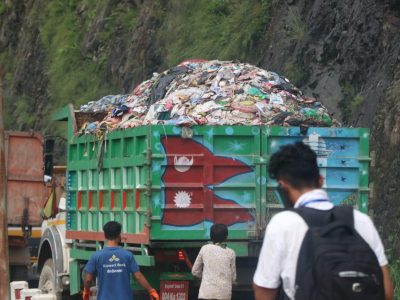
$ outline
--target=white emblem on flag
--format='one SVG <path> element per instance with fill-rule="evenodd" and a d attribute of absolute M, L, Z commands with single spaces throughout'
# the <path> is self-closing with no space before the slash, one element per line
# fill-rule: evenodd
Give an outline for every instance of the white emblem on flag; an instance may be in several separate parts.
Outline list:
<path fill-rule="evenodd" d="M 174 158 L 174 166 L 177 171 L 182 173 L 188 171 L 193 164 L 194 160 L 192 155 L 192 157 L 190 161 L 189 158 L 185 156 L 177 157 L 176 155 Z"/>
<path fill-rule="evenodd" d="M 186 208 L 190 206 L 191 204 L 191 197 L 188 192 L 182 191 L 178 191 L 175 195 L 174 199 L 175 205 L 176 207 L 181 208 Z"/>

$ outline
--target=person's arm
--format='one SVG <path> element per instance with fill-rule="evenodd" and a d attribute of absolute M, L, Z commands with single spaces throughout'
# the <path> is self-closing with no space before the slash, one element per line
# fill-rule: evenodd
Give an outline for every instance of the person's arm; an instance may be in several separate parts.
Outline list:
<path fill-rule="evenodd" d="M 159 296 L 156 290 L 153 288 L 152 287 L 147 280 L 140 271 L 138 271 L 134 273 L 134 276 L 135 278 L 144 289 L 147 290 L 151 298 L 155 300 L 159 300 Z"/>
<path fill-rule="evenodd" d="M 90 289 L 92 282 L 94 279 L 94 275 L 91 273 L 87 272 L 85 273 L 84 282 L 84 288 L 82 298 L 84 300 L 89 300 L 90 294 Z"/>
<path fill-rule="evenodd" d="M 97 256 L 97 252 L 92 255 L 85 266 L 84 271 L 84 288 L 82 296 L 83 300 L 89 300 L 90 294 L 90 288 L 92 284 L 92 282 L 97 274 L 96 264 Z"/>
<path fill-rule="evenodd" d="M 203 265 L 202 249 L 201 249 L 196 259 L 194 265 L 193 263 L 192 271 L 192 275 L 196 277 L 201 278 L 202 277 Z"/>
<path fill-rule="evenodd" d="M 276 300 L 277 296 L 277 290 L 279 289 L 270 289 L 258 286 L 259 285 L 253 284 L 253 289 L 255 297 L 256 300 Z"/>
<path fill-rule="evenodd" d="M 159 300 L 159 296 L 156 290 L 151 286 L 147 280 L 140 271 L 140 270 L 132 253 L 130 253 L 130 257 L 128 262 L 128 266 L 129 272 L 133 274 L 135 278 L 144 289 L 147 290 L 151 298 L 155 300 Z"/>
<path fill-rule="evenodd" d="M 389 271 L 388 265 L 381 267 L 383 275 L 384 286 L 385 296 L 385 300 L 393 300 L 394 295 L 393 286 Z"/>

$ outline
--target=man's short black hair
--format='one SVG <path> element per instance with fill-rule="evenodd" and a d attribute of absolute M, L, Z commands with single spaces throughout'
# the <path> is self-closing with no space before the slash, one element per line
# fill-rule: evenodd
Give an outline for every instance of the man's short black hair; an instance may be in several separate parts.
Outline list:
<path fill-rule="evenodd" d="M 289 144 L 282 147 L 272 155 L 269 163 L 268 170 L 271 179 L 284 180 L 296 188 L 311 187 L 318 187 L 319 179 L 320 175 L 318 166 L 316 153 L 307 145 L 301 142 L 297 142 L 294 144 Z"/>
<path fill-rule="evenodd" d="M 222 224 L 213 224 L 210 230 L 210 237 L 213 243 L 221 243 L 225 241 L 228 235 L 228 229 L 226 225 Z"/>
<path fill-rule="evenodd" d="M 104 234 L 106 239 L 109 240 L 113 240 L 117 239 L 120 236 L 122 227 L 121 224 L 115 221 L 108 221 L 103 227 Z"/>

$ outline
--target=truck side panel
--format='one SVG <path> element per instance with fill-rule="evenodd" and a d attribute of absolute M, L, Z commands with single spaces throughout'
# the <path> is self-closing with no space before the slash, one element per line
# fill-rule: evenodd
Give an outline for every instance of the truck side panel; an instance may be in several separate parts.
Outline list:
<path fill-rule="evenodd" d="M 42 219 L 40 213 L 46 198 L 47 191 L 44 182 L 43 155 L 43 142 L 41 137 L 37 134 L 18 132 L 6 132 L 6 151 L 7 195 L 8 224 L 13 225 L 25 225 L 40 226 Z"/>
<path fill-rule="evenodd" d="M 220 126 L 195 126 L 191 128 L 168 126 L 144 126 L 136 128 L 111 132 L 105 138 L 99 140 L 92 136 L 70 137 L 68 160 L 68 239 L 103 240 L 102 227 L 108 220 L 116 220 L 122 223 L 125 242 L 147 244 L 151 241 L 167 241 L 176 240 L 199 241 L 208 239 L 209 227 L 216 222 L 228 224 L 232 241 L 247 241 L 261 238 L 267 222 L 282 206 L 276 191 L 276 182 L 267 177 L 267 166 L 270 156 L 282 145 L 299 141 L 307 143 L 316 151 L 322 174 L 326 179 L 325 186 L 334 204 L 351 204 L 366 212 L 368 195 L 368 145 L 369 133 L 367 129 L 336 128 L 309 128 L 306 133 L 297 127 Z"/>
<path fill-rule="evenodd" d="M 325 179 L 324 186 L 331 200 L 336 205 L 341 205 L 345 204 L 354 206 L 364 212 L 367 212 L 369 190 L 368 186 L 369 152 L 369 130 L 362 128 L 309 128 L 306 134 L 302 133 L 299 127 L 263 127 L 263 143 L 262 148 L 263 156 L 266 160 L 277 150 L 283 145 L 296 142 L 301 141 L 307 144 L 316 152 L 321 174 Z M 265 168 L 263 178 L 265 178 L 266 188 L 262 197 L 266 199 L 265 209 L 266 217 L 264 218 L 266 223 L 277 212 L 281 210 L 281 203 L 276 189 L 277 183 L 268 177 Z"/>
<path fill-rule="evenodd" d="M 123 238 L 125 242 L 146 244 L 149 242 L 150 208 L 149 200 L 150 182 L 149 172 L 150 164 L 148 154 L 148 127 L 142 127 L 134 130 L 118 131 L 107 134 L 107 139 L 99 140 L 92 136 L 72 137 L 68 146 L 68 165 L 67 169 L 68 179 L 67 185 L 68 189 L 67 204 L 68 213 L 67 218 L 67 239 L 103 240 L 102 226 L 110 220 L 119 221 L 123 227 Z"/>
<path fill-rule="evenodd" d="M 260 186 L 258 179 L 261 171 L 259 163 L 261 152 L 261 140 L 259 127 L 243 126 L 196 126 L 192 128 L 185 128 L 166 126 L 152 126 L 151 142 L 152 152 L 152 216 L 151 239 L 156 240 L 209 240 L 209 229 L 213 223 L 223 223 L 229 226 L 229 239 L 233 240 L 255 238 L 257 219 L 259 212 L 258 200 L 260 196 Z"/>
<path fill-rule="evenodd" d="M 269 219 L 283 207 L 276 191 L 276 182 L 268 177 L 267 171 L 269 158 L 282 145 L 299 141 L 307 143 L 316 151 L 323 176 L 327 178 L 325 187 L 335 204 L 351 204 L 366 212 L 368 193 L 368 147 L 369 131 L 365 129 L 333 128 L 310 128 L 306 130 L 296 127 L 242 126 L 196 126 L 189 128 L 155 125 L 113 131 L 100 137 L 91 135 L 77 136 L 75 128 L 81 128 L 82 124 L 75 124 L 75 115 L 71 108 L 69 114 L 67 185 L 67 238 L 73 239 L 70 251 L 71 284 L 73 293 L 79 292 L 80 282 L 79 269 L 100 244 L 92 242 L 103 240 L 102 226 L 109 220 L 122 222 L 125 246 L 134 253 L 140 266 L 151 266 L 156 283 L 162 274 L 172 272 L 177 276 L 185 275 L 188 269 L 184 261 L 179 261 L 179 254 L 194 260 L 200 247 L 209 239 L 209 228 L 214 222 L 229 224 L 229 246 L 237 252 L 239 274 L 247 274 L 238 280 L 247 287 L 251 285 L 251 275 L 254 271 L 264 231 Z M 79 115 L 77 119 L 87 121 L 86 115 Z"/>
<path fill-rule="evenodd" d="M 216 127 L 200 126 L 193 128 L 193 137 L 184 139 L 181 135 L 181 128 L 170 126 L 149 126 L 120 131 L 111 132 L 104 143 L 91 136 L 73 137 L 69 145 L 68 162 L 68 198 L 67 237 L 74 239 L 103 240 L 102 227 L 108 220 L 116 220 L 122 223 L 125 241 L 130 242 L 147 244 L 149 240 L 208 240 L 209 228 L 214 222 L 230 224 L 230 239 L 246 239 L 255 237 L 257 216 L 257 201 L 260 195 L 260 186 L 257 181 L 260 168 L 257 164 L 260 158 L 260 129 L 256 127 Z M 102 164 L 100 173 L 97 171 L 100 160 Z"/>

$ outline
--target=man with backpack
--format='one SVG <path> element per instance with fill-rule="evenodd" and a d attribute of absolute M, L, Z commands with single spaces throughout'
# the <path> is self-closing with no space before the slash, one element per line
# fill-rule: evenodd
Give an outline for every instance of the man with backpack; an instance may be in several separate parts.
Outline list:
<path fill-rule="evenodd" d="M 277 299 L 310 300 L 393 300 L 393 289 L 383 245 L 375 227 L 368 216 L 350 207 L 334 207 L 325 191 L 321 188 L 324 180 L 319 173 L 316 154 L 305 144 L 299 142 L 285 146 L 271 156 L 268 170 L 271 178 L 276 179 L 279 185 L 278 190 L 282 201 L 287 210 L 275 215 L 268 224 L 253 281 L 256 300 L 273 300 Z"/>

